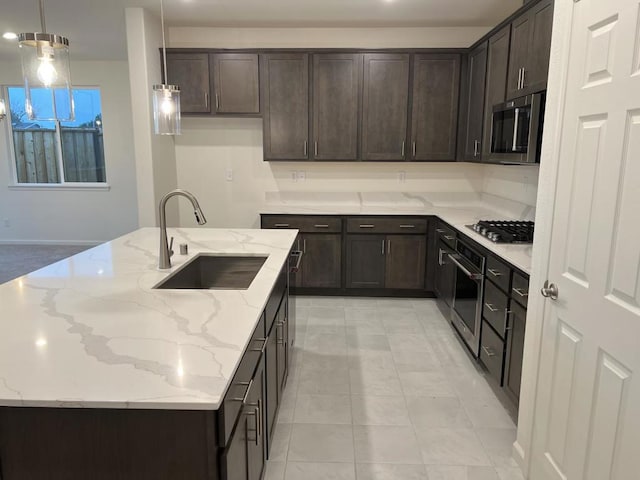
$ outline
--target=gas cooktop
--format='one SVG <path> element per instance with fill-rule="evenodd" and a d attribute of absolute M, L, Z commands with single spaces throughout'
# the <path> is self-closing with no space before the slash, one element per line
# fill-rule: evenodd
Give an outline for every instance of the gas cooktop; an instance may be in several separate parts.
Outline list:
<path fill-rule="evenodd" d="M 534 227 L 534 222 L 530 221 L 506 221 L 484 220 L 472 225 L 467 225 L 467 227 L 484 236 L 495 243 L 505 243 L 528 244 L 533 243 Z"/>

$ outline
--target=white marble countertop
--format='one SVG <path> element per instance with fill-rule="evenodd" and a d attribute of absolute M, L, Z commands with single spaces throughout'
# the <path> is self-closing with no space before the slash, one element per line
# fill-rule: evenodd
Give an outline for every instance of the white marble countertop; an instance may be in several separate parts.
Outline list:
<path fill-rule="evenodd" d="M 524 272 L 530 275 L 532 262 L 532 245 L 506 244 L 496 244 L 466 227 L 481 220 L 534 220 L 535 208 L 514 201 L 486 194 L 437 192 L 421 193 L 371 192 L 342 193 L 320 192 L 267 192 L 264 206 L 260 212 L 264 214 L 314 214 L 337 215 L 435 215 L 486 248 Z"/>
<path fill-rule="evenodd" d="M 175 237 L 175 245 L 189 243 L 189 256 L 174 255 L 172 272 L 199 253 L 268 255 L 266 262 L 247 290 L 159 290 L 151 288 L 170 274 L 158 269 L 159 232 L 157 228 L 145 228 L 101 245 L 0 286 L 0 406 L 23 406 L 98 408 L 193 409 L 214 410 L 218 408 L 295 239 L 297 231 L 211 229 L 207 228 L 169 229 L 169 235 Z"/>

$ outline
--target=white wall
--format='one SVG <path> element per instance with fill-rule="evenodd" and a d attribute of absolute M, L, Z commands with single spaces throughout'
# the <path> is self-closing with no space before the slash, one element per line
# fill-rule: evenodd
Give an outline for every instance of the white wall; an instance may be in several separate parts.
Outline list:
<path fill-rule="evenodd" d="M 11 166 L 13 160 L 9 147 L 9 128 L 6 120 L 0 123 L 0 243 L 95 243 L 112 239 L 137 227 L 135 158 L 133 152 L 132 127 L 129 90 L 129 75 L 127 62 L 120 61 L 98 62 L 72 62 L 71 66 L 73 83 L 82 86 L 99 86 L 101 90 L 104 128 L 104 140 L 106 175 L 110 190 L 77 190 L 9 187 L 13 182 Z M 20 64 L 16 62 L 0 62 L 0 85 L 18 85 L 22 82 Z M 5 226 L 6 219 L 11 226 Z"/>

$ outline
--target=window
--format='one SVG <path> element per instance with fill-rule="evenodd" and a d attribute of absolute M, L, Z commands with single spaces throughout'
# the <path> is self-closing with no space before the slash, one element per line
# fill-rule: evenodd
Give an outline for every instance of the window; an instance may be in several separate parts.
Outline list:
<path fill-rule="evenodd" d="M 103 141 L 103 132 L 100 89 L 96 88 L 74 88 L 72 92 L 75 108 L 75 120 L 71 122 L 49 121 L 29 121 L 25 109 L 25 92 L 23 87 L 8 87 L 8 92 L 15 159 L 16 181 L 20 184 L 106 183 Z M 50 93 L 44 90 L 35 92 L 32 100 L 34 107 L 44 111 L 50 109 L 51 99 Z"/>

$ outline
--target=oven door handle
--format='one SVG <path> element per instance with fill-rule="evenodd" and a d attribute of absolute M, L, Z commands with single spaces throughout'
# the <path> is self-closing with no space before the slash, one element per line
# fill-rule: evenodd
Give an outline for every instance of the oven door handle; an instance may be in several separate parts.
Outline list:
<path fill-rule="evenodd" d="M 479 280 L 483 278 L 483 274 L 479 273 L 474 273 L 469 270 L 457 259 L 457 255 L 453 255 L 449 253 L 447 255 L 450 260 L 471 279 L 474 280 Z"/>

